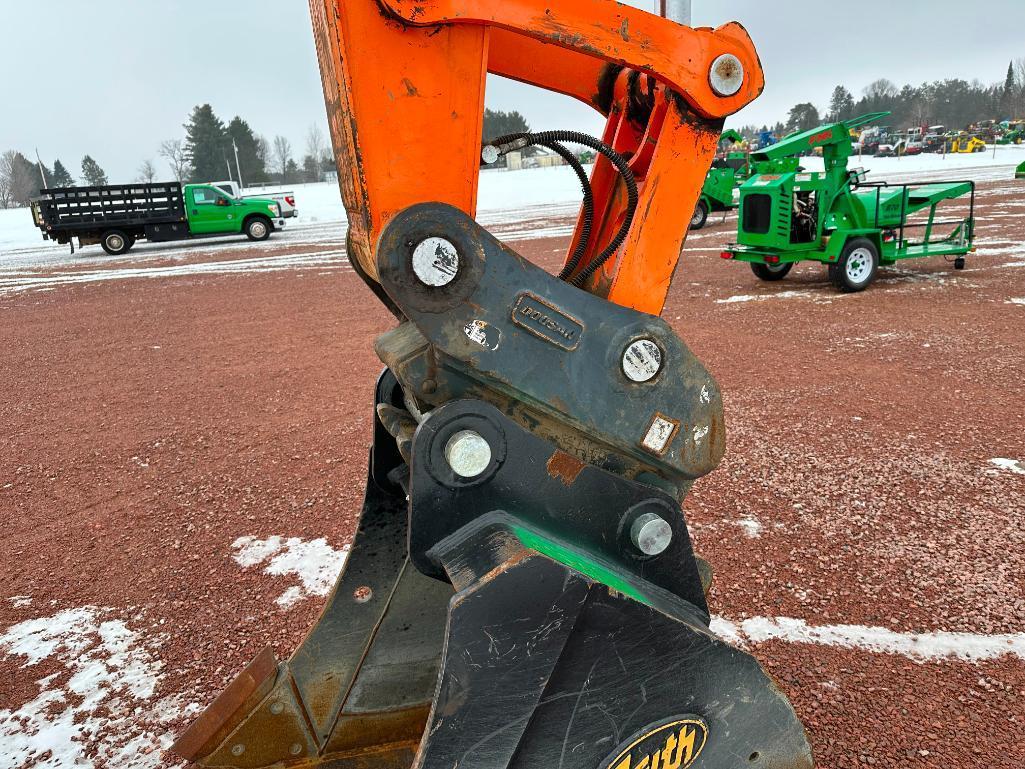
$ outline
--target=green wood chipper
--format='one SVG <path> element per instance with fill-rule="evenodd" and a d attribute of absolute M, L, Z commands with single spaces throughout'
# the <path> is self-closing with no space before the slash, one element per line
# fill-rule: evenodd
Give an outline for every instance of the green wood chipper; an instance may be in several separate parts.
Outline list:
<path fill-rule="evenodd" d="M 863 170 L 848 170 L 848 160 L 853 153 L 849 130 L 887 116 L 885 112 L 823 126 L 791 136 L 752 155 L 753 162 L 776 161 L 822 148 L 824 172 L 787 171 L 754 174 L 741 188 L 737 241 L 722 252 L 723 259 L 748 262 L 758 278 L 769 281 L 782 280 L 796 263 L 815 260 L 828 266 L 830 280 L 842 291 L 861 291 L 874 281 L 880 265 L 893 265 L 899 260 L 932 256 L 952 257 L 956 269 L 964 268 L 966 255 L 973 251 L 975 187 L 972 181 L 950 181 L 916 185 L 866 181 Z M 954 218 L 938 218 L 941 203 L 967 197 L 965 209 Z"/>

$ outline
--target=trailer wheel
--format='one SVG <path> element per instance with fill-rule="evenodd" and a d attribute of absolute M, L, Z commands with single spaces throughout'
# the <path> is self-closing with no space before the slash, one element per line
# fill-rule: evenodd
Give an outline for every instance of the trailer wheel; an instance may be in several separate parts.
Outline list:
<path fill-rule="evenodd" d="M 786 277 L 793 267 L 793 263 L 774 264 L 750 263 L 751 270 L 760 280 L 773 282 L 782 280 Z"/>
<path fill-rule="evenodd" d="M 248 238 L 253 241 L 261 241 L 266 240 L 270 237 L 271 229 L 270 221 L 260 216 L 254 216 L 245 222 L 244 230 Z"/>
<path fill-rule="evenodd" d="M 879 257 L 877 249 L 873 242 L 865 238 L 855 238 L 848 242 L 845 246 L 838 262 L 829 266 L 829 278 L 838 289 L 845 292 L 859 292 L 868 287 L 874 280 L 878 271 Z"/>
<path fill-rule="evenodd" d="M 691 219 L 689 229 L 693 231 L 700 230 L 705 226 L 709 212 L 708 204 L 703 200 L 699 200 Z"/>
<path fill-rule="evenodd" d="M 105 232 L 102 236 L 100 243 L 105 252 L 110 255 L 119 255 L 125 253 L 131 248 L 134 243 L 133 239 L 122 231 L 114 230 Z"/>

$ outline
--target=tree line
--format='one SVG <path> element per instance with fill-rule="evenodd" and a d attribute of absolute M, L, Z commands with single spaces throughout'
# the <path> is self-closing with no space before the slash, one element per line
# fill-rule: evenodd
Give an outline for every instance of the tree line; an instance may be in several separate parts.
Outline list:
<path fill-rule="evenodd" d="M 786 119 L 771 126 L 745 126 L 741 131 L 745 136 L 756 137 L 760 132 L 771 131 L 781 136 L 798 131 L 809 130 L 825 122 L 845 121 L 868 113 L 888 111 L 893 115 L 886 121 L 897 128 L 942 125 L 949 130 L 966 129 L 984 120 L 993 119 L 997 121 L 1025 119 L 1025 58 L 1010 62 L 1004 80 L 987 86 L 978 80 L 948 79 L 925 83 L 917 87 L 909 84 L 899 87 L 889 79 L 882 78 L 869 84 L 857 99 L 845 85 L 837 85 L 833 91 L 826 109 L 821 111 L 813 102 L 799 103 L 790 110 Z"/>
<path fill-rule="evenodd" d="M 165 163 L 166 172 L 150 157 L 138 166 L 136 178 L 122 181 L 151 183 L 163 180 L 198 183 L 231 179 L 244 185 L 309 183 L 322 181 L 327 173 L 334 170 L 334 160 L 323 133 L 317 124 L 311 125 L 305 138 L 304 152 L 297 153 L 287 136 L 277 135 L 271 141 L 255 133 L 247 121 L 237 115 L 225 124 L 215 113 L 210 103 L 195 106 L 184 125 L 184 137 L 163 140 L 156 149 L 156 156 Z M 77 176 L 59 159 L 55 159 L 52 168 L 42 161 L 34 162 L 17 150 L 9 150 L 0 155 L 0 208 L 23 207 L 46 187 L 99 186 L 110 183 L 107 173 L 93 157 L 86 155 L 80 160 Z"/>

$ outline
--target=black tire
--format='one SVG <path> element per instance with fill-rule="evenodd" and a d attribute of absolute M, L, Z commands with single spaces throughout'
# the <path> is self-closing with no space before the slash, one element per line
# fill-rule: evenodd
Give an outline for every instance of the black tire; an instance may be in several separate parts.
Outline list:
<path fill-rule="evenodd" d="M 786 277 L 793 267 L 793 263 L 775 264 L 750 263 L 751 269 L 755 276 L 761 280 L 770 282 L 781 281 Z"/>
<path fill-rule="evenodd" d="M 270 220 L 262 216 L 254 216 L 245 221 L 244 227 L 244 231 L 249 240 L 256 241 L 263 241 L 269 238 L 272 230 L 272 226 Z"/>
<path fill-rule="evenodd" d="M 126 253 L 134 244 L 134 238 L 119 230 L 112 230 L 103 233 L 101 237 L 101 245 L 105 252 L 110 255 L 115 256 Z"/>
<path fill-rule="evenodd" d="M 854 238 L 846 243 L 838 262 L 829 266 L 829 279 L 840 291 L 852 293 L 864 290 L 874 281 L 878 272 L 879 260 L 878 249 L 872 241 L 865 238 Z"/>
<path fill-rule="evenodd" d="M 965 257 L 957 257 L 954 261 L 954 266 L 955 270 L 964 270 L 966 267 L 966 261 Z"/>
<path fill-rule="evenodd" d="M 703 200 L 699 200 L 691 219 L 689 229 L 693 231 L 701 230 L 706 224 L 709 212 L 708 204 Z"/>

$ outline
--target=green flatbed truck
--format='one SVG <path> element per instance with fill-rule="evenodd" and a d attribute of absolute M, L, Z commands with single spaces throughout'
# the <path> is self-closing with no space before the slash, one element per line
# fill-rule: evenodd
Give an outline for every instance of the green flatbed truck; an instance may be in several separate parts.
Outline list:
<path fill-rule="evenodd" d="M 740 210 L 737 241 L 721 252 L 724 259 L 749 263 L 756 277 L 769 281 L 782 280 L 796 263 L 813 260 L 827 265 L 830 280 L 842 291 L 859 291 L 868 287 L 876 277 L 880 265 L 893 265 L 899 260 L 932 256 L 952 257 L 956 270 L 964 268 L 966 255 L 973 251 L 975 182 L 959 181 L 909 185 L 865 182 L 864 171 L 848 171 L 848 159 L 852 154 L 850 129 L 883 118 L 890 113 L 876 113 L 853 120 L 824 126 L 794 135 L 751 156 L 756 163 L 777 160 L 822 147 L 825 172 L 757 173 L 740 188 Z M 936 217 L 940 204 L 968 196 L 967 216 L 948 220 Z M 913 240 L 908 234 L 922 230 L 924 235 Z"/>
<path fill-rule="evenodd" d="M 56 188 L 46 189 L 31 203 L 33 219 L 45 239 L 74 247 L 73 238 L 77 238 L 80 246 L 99 244 L 109 255 L 124 254 L 141 238 L 157 242 L 242 234 L 253 240 L 266 240 L 274 230 L 285 227 L 280 206 L 275 200 L 258 198 L 236 199 L 212 185 L 171 183 L 165 183 Z"/>

